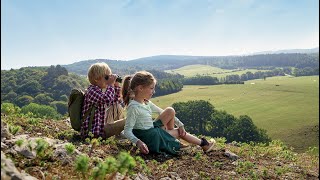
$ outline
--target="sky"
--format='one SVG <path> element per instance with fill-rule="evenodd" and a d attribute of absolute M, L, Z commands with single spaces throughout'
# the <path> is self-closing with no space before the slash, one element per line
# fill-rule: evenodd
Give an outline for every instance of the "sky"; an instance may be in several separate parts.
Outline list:
<path fill-rule="evenodd" d="M 206 56 L 238 55 L 264 51 L 290 49 L 306 49 L 319 47 L 319 0 L 314 0 L 27 0 L 1 0 L 1 70 L 31 66 L 65 65 L 84 60 L 97 59 L 130 60 L 143 57 L 159 55 L 183 55 Z"/>

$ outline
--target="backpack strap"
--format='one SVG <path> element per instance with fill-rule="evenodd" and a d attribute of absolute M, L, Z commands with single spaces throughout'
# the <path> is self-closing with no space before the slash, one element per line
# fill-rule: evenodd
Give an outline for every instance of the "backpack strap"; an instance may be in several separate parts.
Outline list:
<path fill-rule="evenodd" d="M 95 107 L 93 104 L 93 106 L 89 108 L 89 109 L 84 115 L 83 121 L 84 119 L 85 121 L 91 112 L 91 114 L 90 119 L 88 125 L 88 130 L 91 131 L 92 123 L 94 116 Z"/>

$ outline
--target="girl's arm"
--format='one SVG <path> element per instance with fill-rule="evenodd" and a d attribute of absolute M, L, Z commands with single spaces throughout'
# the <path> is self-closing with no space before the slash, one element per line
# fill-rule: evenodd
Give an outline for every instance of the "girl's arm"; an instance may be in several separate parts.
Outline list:
<path fill-rule="evenodd" d="M 150 101 L 148 101 L 149 104 L 152 111 L 152 112 L 156 112 L 159 113 L 159 114 L 163 112 L 163 109 L 162 109 L 156 105 L 154 104 Z M 177 127 L 180 127 L 185 125 L 176 117 L 174 118 L 175 124 Z"/>
<path fill-rule="evenodd" d="M 137 144 L 137 143 L 139 139 L 133 134 L 132 130 L 136 122 L 138 113 L 137 109 L 133 107 L 129 107 L 127 111 L 127 116 L 124 128 L 124 133 L 125 137 L 131 141 L 132 143 Z"/>

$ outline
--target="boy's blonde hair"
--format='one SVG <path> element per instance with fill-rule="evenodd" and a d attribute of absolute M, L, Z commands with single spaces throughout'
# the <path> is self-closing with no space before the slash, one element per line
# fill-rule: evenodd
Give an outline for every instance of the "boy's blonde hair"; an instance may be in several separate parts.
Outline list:
<path fill-rule="evenodd" d="M 100 79 L 106 75 L 108 75 L 112 74 L 110 67 L 105 63 L 94 63 L 96 64 L 92 64 L 88 70 L 88 78 L 90 83 L 94 85 L 96 85 L 96 80 Z"/>

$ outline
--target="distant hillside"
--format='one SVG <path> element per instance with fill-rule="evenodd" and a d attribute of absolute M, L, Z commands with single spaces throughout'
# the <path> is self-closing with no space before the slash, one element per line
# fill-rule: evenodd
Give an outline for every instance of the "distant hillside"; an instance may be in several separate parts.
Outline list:
<path fill-rule="evenodd" d="M 319 53 L 319 47 L 315 48 L 307 49 L 286 49 L 282 50 L 270 51 L 266 51 L 258 52 L 250 54 L 250 55 L 265 54 L 273 54 L 288 53 L 304 53 L 308 54 L 313 53 Z"/>
<path fill-rule="evenodd" d="M 74 72 L 85 76 L 90 65 L 96 62 L 106 62 L 110 66 L 114 73 L 122 75 L 131 74 L 139 70 L 150 70 L 152 69 L 161 71 L 175 69 L 188 65 L 199 64 L 208 65 L 225 69 L 250 68 L 259 68 L 282 67 L 295 67 L 299 68 L 312 67 L 312 68 L 319 67 L 319 53 L 308 54 L 296 53 L 283 53 L 279 54 L 265 54 L 242 56 L 194 56 L 172 55 L 163 55 L 147 57 L 132 60 L 128 61 L 114 60 L 103 59 L 87 60 L 67 65 L 61 65 L 64 67 L 70 72 Z"/>

